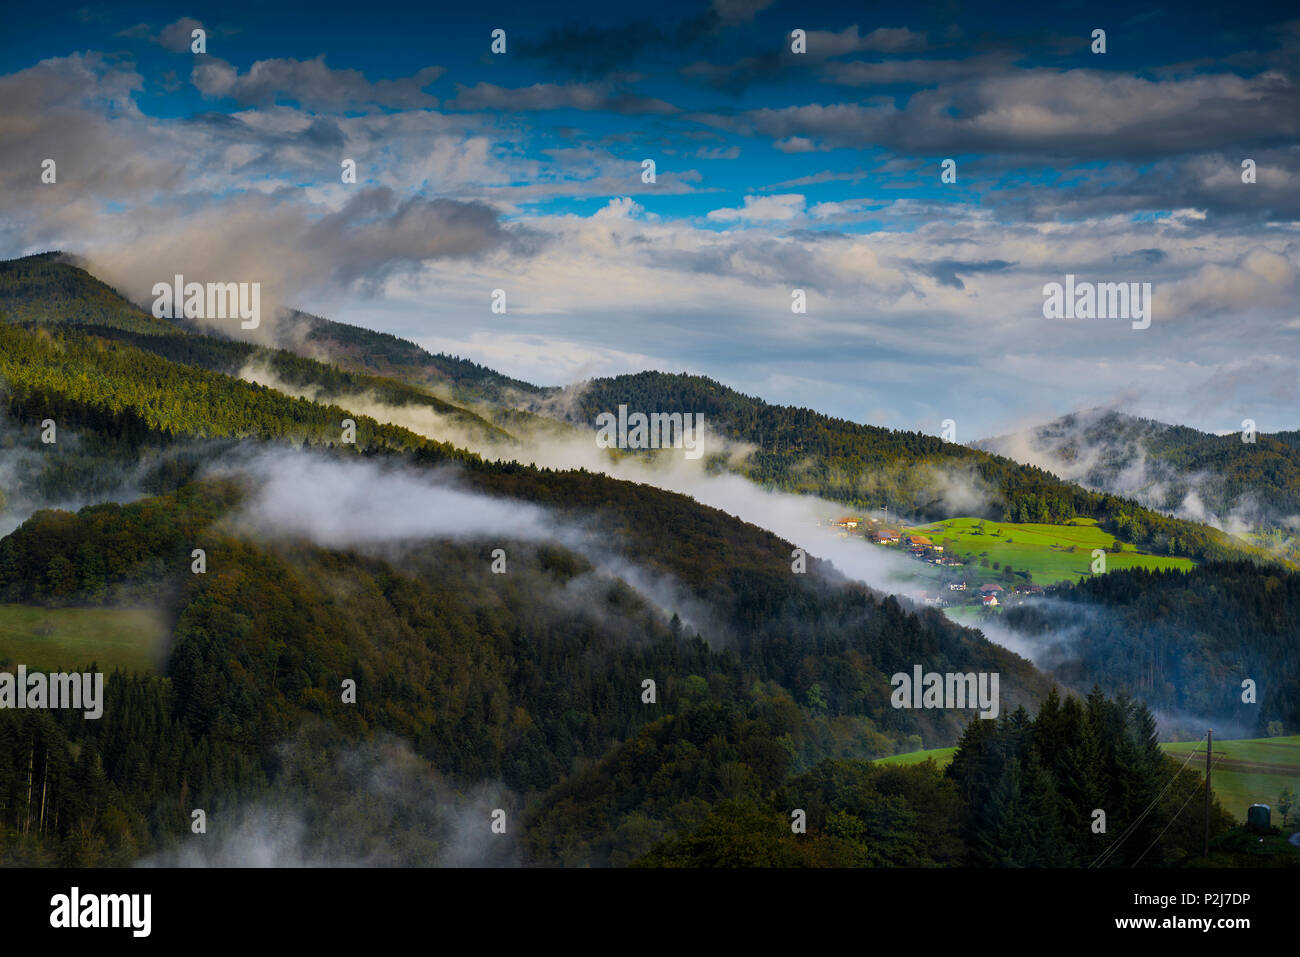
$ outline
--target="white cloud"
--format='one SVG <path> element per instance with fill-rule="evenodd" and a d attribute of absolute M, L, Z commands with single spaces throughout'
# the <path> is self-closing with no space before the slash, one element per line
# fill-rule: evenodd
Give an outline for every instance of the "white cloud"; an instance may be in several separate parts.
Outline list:
<path fill-rule="evenodd" d="M 739 208 L 724 208 L 711 211 L 706 215 L 708 220 L 723 222 L 747 221 L 752 222 L 766 222 L 790 220 L 802 214 L 806 197 L 800 194 L 778 194 L 780 195 L 748 196 L 744 197 L 743 206 Z"/>
<path fill-rule="evenodd" d="M 818 148 L 810 138 L 798 136 L 791 136 L 784 139 L 775 141 L 772 145 L 779 151 L 790 154 L 815 152 Z"/>

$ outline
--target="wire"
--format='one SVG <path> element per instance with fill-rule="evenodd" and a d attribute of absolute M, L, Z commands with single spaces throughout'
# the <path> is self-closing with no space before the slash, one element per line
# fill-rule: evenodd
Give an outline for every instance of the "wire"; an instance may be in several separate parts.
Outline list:
<path fill-rule="evenodd" d="M 1102 861 L 1115 853 L 1122 844 L 1131 834 L 1156 805 L 1187 766 L 1196 752 L 1192 749 L 1184 763 L 1160 792 L 1152 801 L 1137 819 L 1132 822 L 1125 831 L 1090 864 L 1089 868 L 1098 866 Z"/>
<path fill-rule="evenodd" d="M 1199 789 L 1194 789 L 1189 794 L 1188 798 L 1162 830 L 1156 838 L 1131 866 L 1135 868 L 1174 822 L 1185 808 L 1192 798 L 1199 796 Z M 1211 774 L 1223 758 L 1221 756 L 1216 759 L 1210 769 Z"/>
<path fill-rule="evenodd" d="M 1123 843 L 1136 829 L 1169 789 L 1190 763 L 1196 752 L 1192 749 L 1184 763 L 1161 791 L 1138 817 L 1126 829 L 1113 844 L 1106 848 L 1089 867 L 1098 866 L 1102 861 L 1115 853 Z"/>

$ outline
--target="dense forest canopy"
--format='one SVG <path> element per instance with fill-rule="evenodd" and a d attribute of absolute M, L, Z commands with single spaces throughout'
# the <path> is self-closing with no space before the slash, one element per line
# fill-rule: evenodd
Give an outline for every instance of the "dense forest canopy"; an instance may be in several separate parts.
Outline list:
<path fill-rule="evenodd" d="M 1273 563 L 1279 560 L 1269 553 L 1208 526 L 1170 517 L 1113 494 L 1089 491 L 1041 469 L 917 432 L 899 431 L 832 418 L 808 409 L 774 405 L 742 394 L 705 377 L 647 372 L 590 381 L 572 390 L 573 420 L 591 424 L 597 415 L 626 403 L 629 409 L 662 412 L 702 412 L 712 434 L 756 449 L 735 469 L 759 483 L 789 491 L 814 494 L 866 510 L 888 508 L 889 513 L 921 522 L 966 515 L 1008 522 L 1060 523 L 1076 517 L 1096 518 L 1105 530 L 1147 551 L 1202 560 L 1242 557 Z"/>
<path fill-rule="evenodd" d="M 975 446 L 994 452 L 1011 448 L 1029 448 L 1038 460 L 1056 461 L 1069 477 L 1093 489 L 1134 496 L 1144 505 L 1166 512 L 1214 516 L 1217 522 L 1293 531 L 1294 518 L 1300 515 L 1300 447 L 1295 432 L 1263 433 L 1252 427 L 1223 434 L 1212 434 L 1107 410 L 1093 410 L 1066 416 L 1025 433 L 982 441 Z"/>

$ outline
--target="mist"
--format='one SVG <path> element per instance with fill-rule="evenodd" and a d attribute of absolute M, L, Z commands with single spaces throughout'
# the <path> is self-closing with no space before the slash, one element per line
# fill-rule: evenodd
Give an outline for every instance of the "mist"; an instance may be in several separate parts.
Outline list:
<path fill-rule="evenodd" d="M 321 729 L 306 729 L 279 749 L 282 769 L 271 789 L 253 802 L 205 808 L 207 833 L 189 836 L 172 847 L 143 859 L 137 867 L 508 867 L 520 864 L 520 801 L 500 783 L 484 782 L 468 787 L 455 786 L 401 740 L 389 736 L 352 746 L 315 740 Z M 493 813 L 504 810 L 505 833 L 492 832 Z"/>
<path fill-rule="evenodd" d="M 1150 438 L 1174 427 L 1161 423 L 1128 417 L 1114 408 L 1097 408 L 1076 412 L 1040 426 L 972 443 L 976 447 L 1053 473 L 1066 481 L 1129 498 L 1141 505 L 1177 518 L 1209 525 L 1236 537 L 1264 536 L 1258 543 L 1284 558 L 1293 554 L 1297 546 L 1296 531 L 1300 530 L 1300 515 L 1273 508 L 1260 501 L 1249 489 L 1235 493 L 1223 485 L 1223 476 L 1210 469 L 1188 470 L 1155 457 L 1147 444 Z"/>
<path fill-rule="evenodd" d="M 725 441 L 705 427 L 705 456 L 691 461 L 680 448 L 645 454 L 622 454 L 596 446 L 594 429 L 541 427 L 523 436 L 516 432 L 514 442 L 486 441 L 480 430 L 468 429 L 449 418 L 415 406 L 398 407 L 366 400 L 365 396 L 334 396 L 330 400 L 385 422 L 406 427 L 427 438 L 451 443 L 492 461 L 513 462 L 560 470 L 581 469 L 682 494 L 768 531 L 818 557 L 830 561 L 843 575 L 886 591 L 913 581 L 914 563 L 859 539 L 843 539 L 825 523 L 846 512 L 847 506 L 817 497 L 765 489 L 744 477 L 721 469 L 720 462 L 735 466 L 754 450 L 752 446 Z M 975 499 L 980 495 L 955 476 L 948 483 L 952 495 Z M 530 529 L 533 517 L 530 513 L 524 527 Z"/>
<path fill-rule="evenodd" d="M 319 452 L 280 448 L 226 456 L 210 465 L 205 474 L 215 476 L 245 476 L 253 481 L 252 493 L 237 513 L 224 521 L 233 533 L 272 538 L 297 537 L 329 549 L 364 547 L 400 563 L 401 547 L 435 539 L 481 543 L 485 566 L 492 561 L 492 549 L 505 550 L 507 574 L 511 561 L 520 559 L 518 545 L 559 545 L 587 559 L 599 579 L 623 581 L 668 620 L 674 614 L 709 640 L 725 640 L 727 631 L 710 608 L 671 576 L 633 563 L 594 517 L 574 519 L 517 499 L 491 496 L 465 487 L 456 468 L 419 469 L 404 465 L 338 457 Z"/>

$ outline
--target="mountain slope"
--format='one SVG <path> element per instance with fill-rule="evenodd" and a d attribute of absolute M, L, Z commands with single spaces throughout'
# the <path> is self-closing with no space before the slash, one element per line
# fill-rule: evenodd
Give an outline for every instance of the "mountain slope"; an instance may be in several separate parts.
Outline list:
<path fill-rule="evenodd" d="M 1300 726 L 1300 648 L 1294 639 L 1300 631 L 1300 574 L 1235 562 L 1205 564 L 1186 573 L 1129 569 L 1050 589 L 1048 601 L 1008 609 L 1000 623 L 1024 636 L 1036 662 L 1067 683 L 1098 681 L 1106 687 L 1126 687 L 1169 716 L 1168 728 L 1182 722 L 1186 731 L 1199 734 L 1208 720 L 1227 737 L 1261 737 L 1278 733 L 1270 724 L 1288 728 Z M 1254 695 L 1244 694 L 1244 680 L 1253 681 Z"/>
<path fill-rule="evenodd" d="M 508 402 L 515 396 L 535 397 L 547 395 L 555 391 L 506 376 L 466 359 L 444 354 L 431 354 L 416 344 L 391 335 L 293 310 L 280 321 L 285 346 L 306 355 L 321 358 L 347 370 L 401 380 L 420 387 L 449 390 L 457 399 Z"/>
<path fill-rule="evenodd" d="M 128 329 L 41 322 L 0 326 L 0 372 L 7 413 L 0 476 L 15 459 L 28 463 L 34 496 L 51 475 L 69 483 L 85 468 L 138 465 L 121 489 L 86 491 L 97 502 L 75 511 L 37 510 L 0 541 L 0 600 L 32 607 L 151 605 L 169 625 L 163 674 L 109 676 L 103 721 L 64 711 L 0 710 L 0 862 L 124 865 L 188 837 L 188 808 L 202 806 L 223 823 L 280 799 L 274 814 L 355 863 L 396 842 L 403 862 L 448 861 L 454 807 L 407 794 L 482 794 L 527 825 L 517 853 L 528 863 L 628 863 L 657 845 L 717 824 L 738 799 L 766 809 L 790 780 L 829 759 L 854 759 L 955 742 L 975 708 L 896 708 L 890 676 L 911 671 L 999 674 L 1002 717 L 1043 700 L 1051 681 L 1023 658 L 942 616 L 846 580 L 814 556 L 798 574 L 789 541 L 686 496 L 584 470 L 552 470 L 490 460 L 383 421 L 239 379 L 243 349 L 183 329 L 174 344 Z M 952 800 L 923 769 L 879 776 L 890 793 L 884 821 L 873 797 L 850 809 L 869 818 L 869 847 L 884 862 L 952 863 L 962 855 L 949 828 L 942 850 L 926 851 L 908 833 L 909 815 L 941 812 Z M 403 389 L 319 363 L 275 359 L 313 384 Z M 348 768 L 367 767 L 375 754 L 388 754 L 370 780 L 409 782 L 347 803 Z M 55 824 L 31 826 L 23 788 L 40 774 Z M 928 451 L 937 440 L 886 432 L 880 439 L 899 469 L 910 446 Z M 777 410 L 781 449 L 798 417 Z M 356 443 L 344 444 L 342 417 L 356 419 Z M 56 421 L 58 441 L 40 441 L 44 420 Z M 878 774 L 862 770 L 866 796 Z"/>
<path fill-rule="evenodd" d="M 1151 508 L 1230 529 L 1300 527 L 1300 433 L 1255 434 L 1252 441 L 1244 441 L 1242 433 L 1214 435 L 1100 408 L 1066 416 L 1029 431 L 983 440 L 974 446 L 1050 469 L 1087 487 L 1127 496 Z"/>
<path fill-rule="evenodd" d="M 1260 561 L 1277 561 L 1277 556 L 1203 524 L 1167 516 L 1115 494 L 1089 491 L 1041 468 L 920 433 L 896 431 L 825 416 L 812 410 L 772 405 L 704 377 L 648 372 L 589 381 L 566 392 L 563 405 L 572 421 L 593 424 L 596 416 L 625 404 L 633 412 L 702 412 L 712 435 L 753 450 L 742 462 L 725 465 L 761 484 L 790 491 L 815 494 L 864 510 L 883 508 L 919 523 L 966 515 L 1011 522 L 1061 523 L 1076 517 L 1096 518 L 1105 530 L 1151 552 L 1203 559 L 1247 557 Z"/>
<path fill-rule="evenodd" d="M 186 320 L 176 321 L 153 318 L 59 252 L 51 252 L 0 263 L 0 316 L 12 324 L 47 327 L 66 336 L 78 334 L 123 342 L 179 363 L 235 376 L 241 375 L 314 400 L 352 406 L 384 406 L 391 418 L 420 417 L 432 430 L 442 427 L 485 444 L 511 444 L 511 434 L 477 414 L 405 382 L 380 376 L 354 373 L 285 349 L 275 349 L 221 337 Z"/>
<path fill-rule="evenodd" d="M 1208 560 L 1240 557 L 1274 562 L 1278 555 L 1196 522 L 1170 517 L 1110 493 L 1090 492 L 1043 469 L 925 435 L 863 425 L 802 409 L 772 405 L 702 377 L 649 372 L 595 380 L 561 391 L 532 386 L 458 357 L 434 356 L 404 339 L 294 312 L 277 325 L 288 349 L 268 350 L 193 333 L 175 338 L 128 328 L 134 321 L 158 322 L 122 300 L 114 308 L 121 314 L 112 332 L 98 332 L 182 362 L 224 372 L 264 367 L 272 372 L 263 380 L 295 394 L 365 409 L 372 395 L 386 408 L 374 410 L 377 417 L 417 425 L 398 409 L 422 408 L 433 416 L 434 427 L 419 428 L 427 435 L 445 421 L 455 433 L 484 447 L 510 444 L 515 436 L 548 440 L 574 428 L 593 428 L 595 415 L 627 403 L 632 410 L 704 413 L 711 435 L 741 446 L 742 456 L 714 460 L 767 487 L 819 495 L 862 510 L 882 507 L 916 522 L 971 515 L 1004 521 L 1059 522 L 1078 516 L 1096 518 L 1106 530 L 1151 552 Z M 11 262 L 15 290 L 27 275 L 40 283 L 88 289 L 104 309 L 115 294 L 80 270 L 44 255 Z M 64 303 L 44 313 L 55 317 L 89 312 Z M 432 393 L 458 397 L 473 409 L 461 408 Z M 30 313 L 37 294 L 17 295 Z"/>
<path fill-rule="evenodd" d="M 93 324 L 138 333 L 165 336 L 180 335 L 183 330 L 173 321 L 157 318 L 137 307 L 59 252 L 49 252 L 7 261 L 0 261 L 0 315 L 7 315 L 9 321 L 65 325 Z"/>

